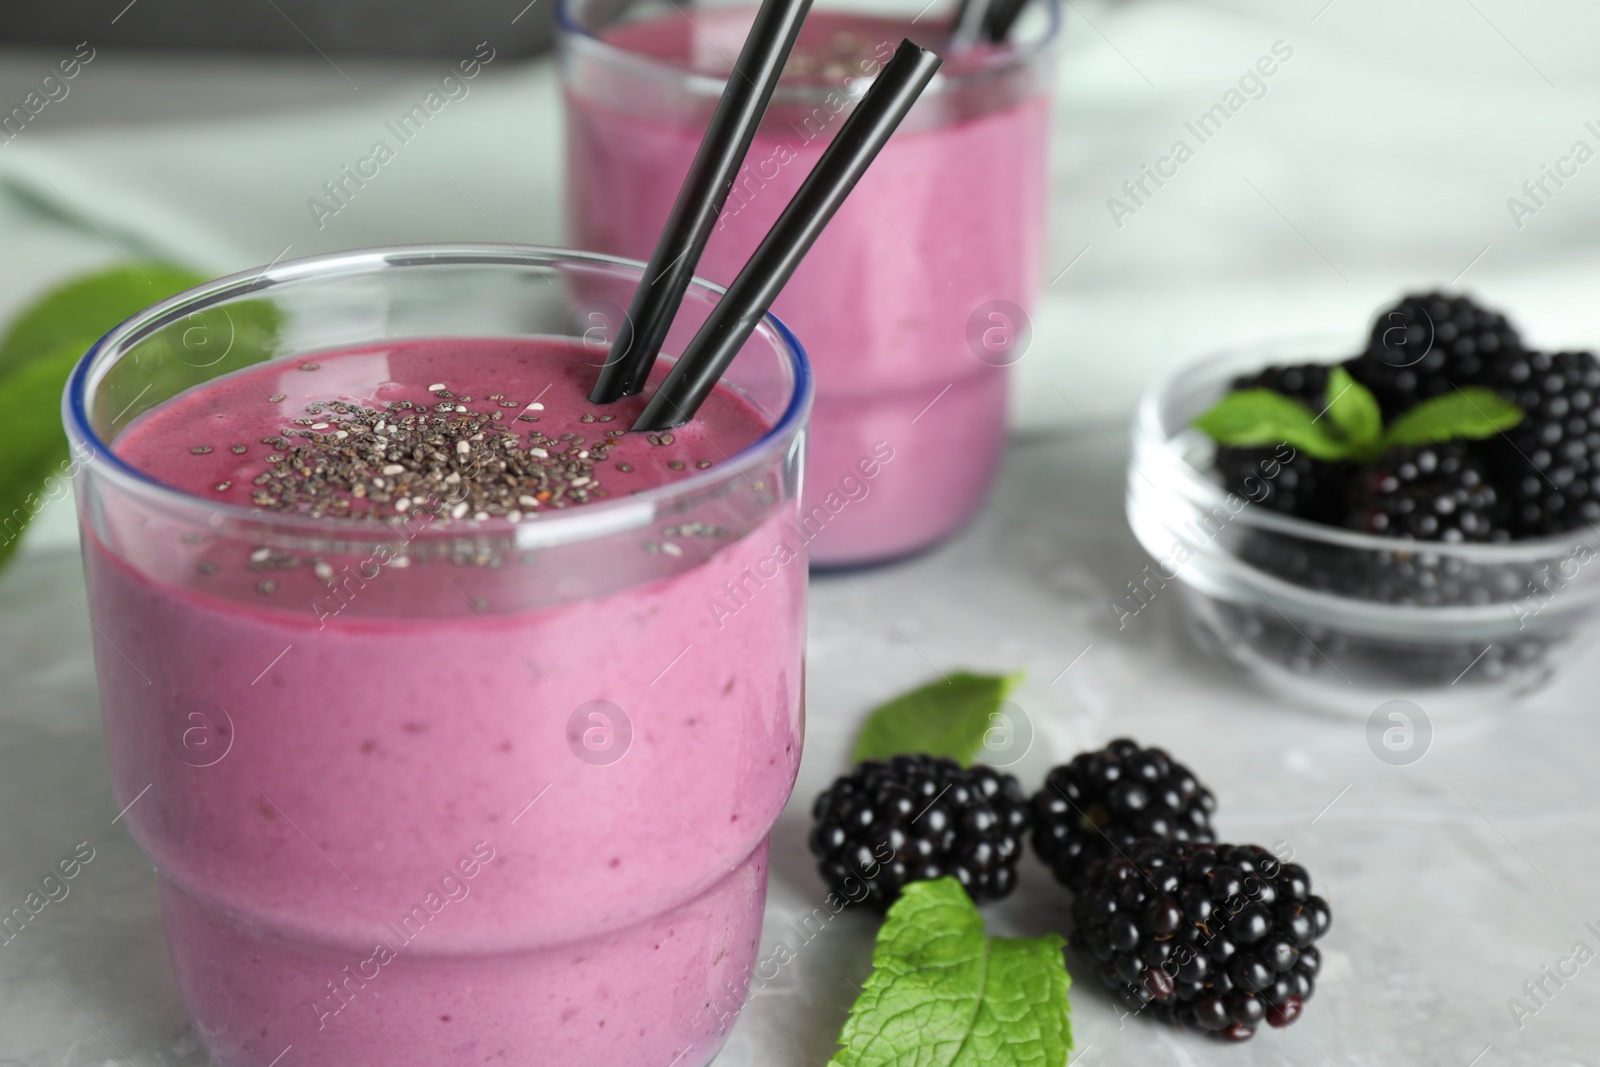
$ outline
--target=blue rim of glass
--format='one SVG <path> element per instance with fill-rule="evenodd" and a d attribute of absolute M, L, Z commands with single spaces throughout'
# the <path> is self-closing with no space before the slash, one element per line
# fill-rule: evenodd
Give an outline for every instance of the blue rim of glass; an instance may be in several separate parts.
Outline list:
<path fill-rule="evenodd" d="M 611 45 L 579 22 L 572 12 L 573 7 L 584 0 L 558 0 L 555 18 L 561 44 L 571 40 L 582 40 L 613 60 L 620 60 L 675 81 L 696 81 L 704 83 L 708 94 L 720 94 L 728 78 L 691 71 L 675 64 Z M 941 86 L 960 84 L 1005 73 L 1013 69 L 1025 69 L 1037 59 L 1047 54 L 1058 39 L 1063 19 L 1062 0 L 1036 0 L 1044 5 L 1049 20 L 1044 33 L 1025 45 L 999 49 L 970 68 L 951 74 L 937 76 L 924 95 L 935 95 Z M 780 84 L 775 100 L 781 95 L 785 99 L 802 99 L 819 98 L 838 91 L 837 86 Z"/>
<path fill-rule="evenodd" d="M 303 257 L 228 275 L 185 290 L 132 315 L 101 337 L 74 366 L 63 395 L 63 420 L 71 445 L 89 445 L 86 467 L 103 469 L 154 499 L 190 508 L 200 505 L 208 512 L 246 523 L 304 530 L 322 538 L 334 533 L 341 539 L 387 540 L 384 529 L 342 520 L 264 511 L 204 498 L 164 483 L 122 459 L 94 429 L 86 411 L 88 392 L 110 369 L 95 376 L 96 362 L 108 348 L 135 343 L 199 310 L 291 282 L 372 274 L 408 267 L 458 265 L 552 267 L 564 262 L 620 268 L 642 276 L 645 263 L 620 257 L 547 246 L 467 243 L 378 247 Z M 704 471 L 621 499 L 585 505 L 520 524 L 491 520 L 473 528 L 474 535 L 567 525 L 587 525 L 625 510 L 656 512 L 658 505 L 698 494 L 763 463 L 779 443 L 800 431 L 812 401 L 813 377 L 804 348 L 789 327 L 769 311 L 761 320 L 776 333 L 788 355 L 793 378 L 788 405 L 772 427 L 743 450 Z M 721 297 L 726 288 L 696 276 L 690 288 Z M 427 531 L 437 536 L 461 536 L 461 529 Z"/>

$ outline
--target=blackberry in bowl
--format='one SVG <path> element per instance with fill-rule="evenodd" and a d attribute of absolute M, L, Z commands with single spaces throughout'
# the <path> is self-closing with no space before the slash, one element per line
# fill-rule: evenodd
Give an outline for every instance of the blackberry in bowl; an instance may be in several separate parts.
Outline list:
<path fill-rule="evenodd" d="M 1586 566 L 1600 551 L 1600 432 L 1600 365 L 1587 352 L 1549 357 L 1525 350 L 1505 320 L 1465 300 L 1431 295 L 1401 302 L 1409 355 L 1391 329 L 1388 349 L 1369 348 L 1353 360 L 1336 336 L 1286 339 L 1207 356 L 1147 390 L 1136 415 L 1125 505 L 1131 526 L 1167 585 L 1182 591 L 1192 633 L 1203 646 L 1296 700 L 1366 714 L 1385 699 L 1427 696 L 1429 709 L 1519 696 L 1547 682 L 1567 645 L 1592 635 L 1600 609 L 1600 567 Z M 1427 308 L 1449 311 L 1446 360 L 1415 356 L 1430 340 Z M 1421 378 L 1384 371 L 1401 358 L 1415 359 Z M 1385 337 L 1381 313 L 1372 336 Z M 1274 386 L 1297 382 L 1298 394 Z"/>

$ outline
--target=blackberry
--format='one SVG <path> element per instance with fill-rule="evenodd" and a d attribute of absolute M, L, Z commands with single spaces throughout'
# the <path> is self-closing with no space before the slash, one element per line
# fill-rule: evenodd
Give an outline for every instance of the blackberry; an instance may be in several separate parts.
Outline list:
<path fill-rule="evenodd" d="M 1417 541 L 1468 542 L 1509 541 L 1504 502 L 1494 488 L 1489 473 L 1468 442 L 1454 441 L 1419 446 L 1395 448 L 1358 476 L 1352 484 L 1351 506 L 1344 525 L 1364 532 Z"/>
<path fill-rule="evenodd" d="M 1481 384 L 1491 362 L 1505 354 L 1521 352 L 1521 339 L 1502 314 L 1483 307 L 1470 298 L 1434 292 L 1408 295 L 1376 317 L 1365 352 L 1344 364 L 1352 376 L 1374 393 L 1387 423 L 1420 401 L 1445 394 L 1460 385 Z"/>
<path fill-rule="evenodd" d="M 1285 461 L 1278 447 L 1218 447 L 1213 462 L 1228 490 L 1274 511 L 1314 521 L 1337 523 L 1351 467 L 1348 463 L 1318 461 L 1300 452 Z M 1285 395 L 1320 413 L 1325 405 L 1328 367 L 1322 363 L 1267 367 L 1256 374 L 1237 377 L 1230 385 L 1231 391 L 1266 389 Z"/>
<path fill-rule="evenodd" d="M 1269 366 L 1254 374 L 1237 377 L 1231 382 L 1230 391 L 1240 391 L 1250 389 L 1266 389 L 1287 396 L 1304 404 L 1314 412 L 1320 412 L 1325 404 L 1327 379 L 1329 368 L 1326 364 L 1309 363 L 1293 365 Z"/>
<path fill-rule="evenodd" d="M 1249 1039 L 1263 1021 L 1279 1028 L 1295 1021 L 1314 992 L 1321 958 L 1315 943 L 1329 928 L 1332 913 L 1324 899 L 1311 894 L 1311 878 L 1299 864 L 1283 863 L 1262 847 L 1145 840 L 1133 845 L 1127 853 L 1095 861 L 1073 905 L 1073 945 L 1093 958 L 1097 974 L 1133 1013 L 1144 1012 L 1234 1041 Z"/>
<path fill-rule="evenodd" d="M 842 897 L 885 911 L 908 882 L 954 876 L 976 903 L 1003 898 L 1013 890 L 1030 812 L 1017 779 L 984 766 L 964 768 L 951 759 L 920 755 L 898 755 L 887 762 L 866 760 L 819 795 L 815 803 L 809 845 L 824 881 Z"/>
<path fill-rule="evenodd" d="M 1077 891 L 1092 863 L 1127 851 L 1140 838 L 1202 842 L 1214 840 L 1209 817 L 1216 807 L 1212 793 L 1185 767 L 1159 748 L 1143 749 L 1133 740 L 1117 739 L 1100 751 L 1081 754 L 1049 772 L 1043 789 L 1032 799 L 1034 850 L 1062 884 Z"/>
<path fill-rule="evenodd" d="M 1286 462 L 1279 457 L 1277 448 L 1245 447 L 1218 447 L 1213 461 L 1226 488 L 1242 498 L 1280 513 L 1327 524 L 1337 524 L 1341 517 L 1342 503 L 1348 494 L 1348 485 L 1354 467 L 1348 463 L 1316 460 L 1302 452 L 1295 451 Z"/>
<path fill-rule="evenodd" d="M 1589 352 L 1519 352 L 1508 353 L 1491 363 L 1486 384 L 1523 409 L 1524 420 L 1494 440 L 1489 452 L 1491 469 L 1508 498 L 1514 537 L 1539 537 L 1584 527 L 1600 521 L 1600 362 Z"/>

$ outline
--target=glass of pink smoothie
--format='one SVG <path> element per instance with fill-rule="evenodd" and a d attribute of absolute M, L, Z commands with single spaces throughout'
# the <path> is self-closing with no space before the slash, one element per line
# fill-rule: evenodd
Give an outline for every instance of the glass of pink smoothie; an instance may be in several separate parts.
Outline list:
<path fill-rule="evenodd" d="M 495 246 L 383 249 L 291 262 L 213 282 L 135 315 L 91 350 L 70 381 L 64 415 L 80 463 L 77 490 L 109 765 L 123 819 L 156 868 L 174 971 L 200 1037 L 219 1067 L 426 1067 L 486 1063 L 661 1067 L 707 1063 L 739 1009 L 758 940 L 766 886 L 768 833 L 790 793 L 801 752 L 806 560 L 796 507 L 811 384 L 802 349 L 776 318 L 763 321 L 693 423 L 665 435 L 624 434 L 643 398 L 598 408 L 584 399 L 608 344 L 605 326 L 637 285 L 641 265 L 583 253 Z M 665 351 L 681 350 L 716 299 L 711 286 L 693 285 Z"/>
<path fill-rule="evenodd" d="M 1030 331 L 1025 314 L 1041 272 L 1047 173 L 1047 109 L 1058 12 L 1054 0 L 1041 0 L 1027 9 L 1011 44 L 946 55 L 944 67 L 778 297 L 773 309 L 803 337 L 818 378 L 802 524 L 816 565 L 845 566 L 884 561 L 925 548 L 957 529 L 980 506 L 1004 448 L 1009 365 L 1023 356 Z M 645 259 L 654 246 L 755 12 L 753 2 L 621 5 L 612 0 L 563 0 L 561 11 L 568 153 L 568 214 L 574 244 Z M 812 11 L 697 270 L 724 285 L 736 275 L 902 36 L 943 53 L 949 13 L 917 17 L 920 2 L 887 14 L 881 4 L 819 5 Z"/>

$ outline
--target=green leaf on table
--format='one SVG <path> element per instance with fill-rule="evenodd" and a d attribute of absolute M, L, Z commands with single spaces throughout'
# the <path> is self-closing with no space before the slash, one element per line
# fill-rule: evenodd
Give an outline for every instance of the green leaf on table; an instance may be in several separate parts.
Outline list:
<path fill-rule="evenodd" d="M 67 442 L 60 417 L 62 392 L 72 369 L 93 343 L 124 319 L 147 306 L 204 280 L 198 276 L 169 264 L 144 263 L 134 267 L 118 268 L 75 279 L 48 292 L 16 318 L 0 341 L 0 565 L 16 551 L 27 525 L 45 502 L 44 490 L 52 474 L 70 472 Z"/>
<path fill-rule="evenodd" d="M 1520 407 L 1503 399 L 1492 390 L 1476 386 L 1460 387 L 1453 392 L 1421 402 L 1397 418 L 1390 426 L 1385 436 L 1384 447 L 1414 446 L 1454 439 L 1483 439 L 1519 424 L 1525 414 Z"/>
<path fill-rule="evenodd" d="M 1361 455 L 1372 455 L 1381 449 L 1383 434 L 1382 415 L 1377 400 L 1369 389 L 1353 379 L 1343 367 L 1335 366 L 1329 370 L 1326 387 L 1325 416 L 1332 424 L 1337 434 L 1342 437 L 1351 451 Z"/>
<path fill-rule="evenodd" d="M 1194 421 L 1194 425 L 1221 445 L 1233 447 L 1269 446 L 1286 443 L 1316 459 L 1336 460 L 1349 456 L 1349 447 L 1335 432 L 1331 423 L 1320 419 L 1304 404 L 1268 389 L 1248 389 L 1230 393 Z"/>
<path fill-rule="evenodd" d="M 193 312 L 167 325 L 139 343 L 131 364 L 137 368 L 125 388 L 116 388 L 113 371 L 102 387 L 108 398 L 122 414 L 123 425 L 146 410 L 198 384 L 271 358 L 277 351 L 284 312 L 271 300 L 257 299 L 229 303 Z M 127 393 L 133 401 L 131 409 L 118 394 Z"/>
<path fill-rule="evenodd" d="M 869 759 L 886 760 L 898 754 L 917 753 L 948 757 L 968 766 L 984 748 L 986 732 L 991 729 L 1006 697 L 1024 676 L 1021 672 L 1009 675 L 984 675 L 960 671 L 892 699 L 871 712 L 858 737 L 853 756 L 854 763 Z"/>
<path fill-rule="evenodd" d="M 68 446 L 60 415 L 63 384 L 81 353 L 72 348 L 34 359 L 21 368 L 0 378 L 0 566 L 16 552 L 26 527 L 45 502 L 43 491 L 52 473 L 68 473 Z"/>
<path fill-rule="evenodd" d="M 121 321 L 148 306 L 206 280 L 200 276 L 171 264 L 147 262 L 130 267 L 120 267 L 74 279 L 48 292 L 15 319 L 0 342 L 0 375 L 8 373 L 36 358 L 74 347 L 81 356 L 93 343 Z"/>
<path fill-rule="evenodd" d="M 956 880 L 949 878 L 909 884 L 889 910 L 876 938 L 872 969 L 839 1036 L 839 1048 L 829 1067 L 1063 1067 L 1073 1046 L 1068 995 L 1070 981 L 1062 955 L 1064 940 L 1056 935 L 1018 939 L 987 937 L 981 915 Z"/>

